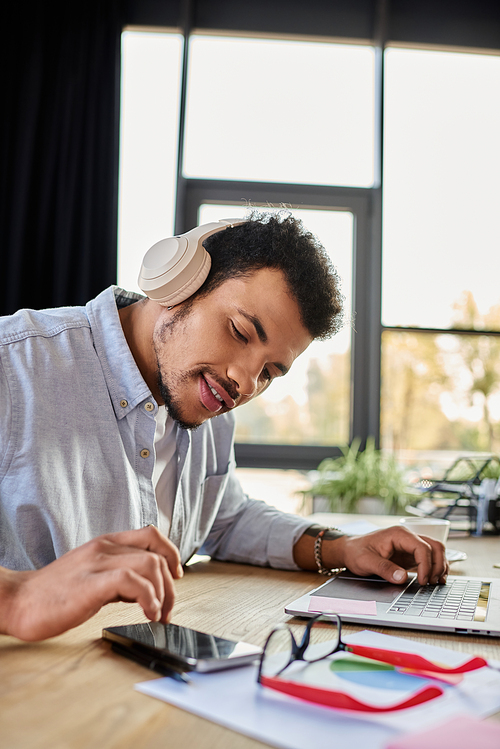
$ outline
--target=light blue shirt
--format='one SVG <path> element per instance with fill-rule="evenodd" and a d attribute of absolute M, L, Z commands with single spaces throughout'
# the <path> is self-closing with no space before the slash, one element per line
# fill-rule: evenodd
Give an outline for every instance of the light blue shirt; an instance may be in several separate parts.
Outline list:
<path fill-rule="evenodd" d="M 38 568 L 98 535 L 158 523 L 158 512 L 152 482 L 156 403 L 133 358 L 122 329 L 117 309 L 142 298 L 113 286 L 83 307 L 56 308 L 39 311 L 21 310 L 12 316 L 0 318 L 0 565 L 19 570 Z M 177 488 L 169 536 L 179 549 L 184 563 L 198 550 L 219 559 L 297 570 L 292 553 L 293 544 L 311 523 L 306 519 L 279 511 L 244 494 L 234 472 L 234 415 L 230 413 L 211 419 L 193 432 L 177 429 Z"/>

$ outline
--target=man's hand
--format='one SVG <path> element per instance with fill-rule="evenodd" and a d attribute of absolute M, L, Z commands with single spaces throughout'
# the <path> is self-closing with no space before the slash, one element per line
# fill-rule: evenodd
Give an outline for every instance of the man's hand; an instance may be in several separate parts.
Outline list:
<path fill-rule="evenodd" d="M 426 536 L 419 536 L 403 527 L 396 526 L 361 536 L 347 538 L 344 545 L 344 566 L 355 574 L 364 575 L 376 574 L 388 581 L 400 584 L 406 582 L 408 569 L 416 568 L 419 583 L 423 585 L 430 583 L 445 583 L 450 568 L 445 555 L 445 547 L 441 542 Z"/>
<path fill-rule="evenodd" d="M 35 571 L 17 572 L 0 568 L 0 632 L 29 641 L 40 640 L 57 635 L 84 622 L 96 613 L 104 604 L 115 601 L 139 602 L 148 619 L 167 622 L 173 607 L 175 594 L 173 580 L 183 576 L 178 549 L 152 525 L 141 529 L 109 534 L 98 537 L 69 552 L 45 567 Z"/>
<path fill-rule="evenodd" d="M 323 565 L 329 568 L 345 567 L 355 574 L 365 576 L 376 574 L 390 582 L 398 584 L 406 582 L 408 569 L 416 568 L 419 583 L 423 585 L 429 583 L 445 583 L 449 568 L 445 553 L 445 547 L 441 542 L 426 536 L 418 536 L 402 526 L 395 526 L 385 529 L 376 531 L 360 536 L 343 536 L 334 540 L 323 541 L 321 550 Z M 314 538 L 304 534 L 294 546 L 294 557 L 297 564 L 305 569 L 317 569 L 313 554 Z"/>

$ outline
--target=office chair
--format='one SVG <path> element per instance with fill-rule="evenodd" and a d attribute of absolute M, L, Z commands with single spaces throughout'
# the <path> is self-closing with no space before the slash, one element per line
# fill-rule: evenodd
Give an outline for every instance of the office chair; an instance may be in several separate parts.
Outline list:
<path fill-rule="evenodd" d="M 420 498 L 416 505 L 409 505 L 406 509 L 410 514 L 448 519 L 452 521 L 457 515 L 468 518 L 470 532 L 483 533 L 483 522 L 488 521 L 493 527 L 493 532 L 500 535 L 500 458 L 494 454 L 486 456 L 467 456 L 457 458 L 447 470 L 441 480 L 423 479 L 410 488 L 410 492 L 415 494 Z M 485 479 L 493 479 L 496 483 L 492 485 L 483 483 Z M 484 517 L 481 516 L 484 508 Z"/>

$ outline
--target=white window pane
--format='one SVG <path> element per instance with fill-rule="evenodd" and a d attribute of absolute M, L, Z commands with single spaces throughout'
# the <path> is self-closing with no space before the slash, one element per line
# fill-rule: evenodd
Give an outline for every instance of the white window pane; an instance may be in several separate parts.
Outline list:
<path fill-rule="evenodd" d="M 291 41 L 199 36 L 190 39 L 190 55 L 184 173 L 191 177 L 357 186 L 370 186 L 373 182 L 374 106 L 374 53 L 372 47 Z"/>
<path fill-rule="evenodd" d="M 122 95 L 120 161 L 118 283 L 127 289 L 138 291 L 137 282 L 142 256 L 152 244 L 162 238 L 173 234 L 179 105 L 179 93 L 182 38 L 174 33 L 127 32 L 122 34 Z"/>
<path fill-rule="evenodd" d="M 490 335 L 437 335 L 407 331 L 384 331 L 382 341 L 382 424 L 381 435 L 383 448 L 407 452 L 406 458 L 410 458 L 410 451 L 441 451 L 497 453 L 500 449 L 500 338 Z"/>
<path fill-rule="evenodd" d="M 237 442 L 277 444 L 342 444 L 347 442 L 349 437 L 350 371 L 351 330 L 348 325 L 329 341 L 315 341 L 298 357 L 285 377 L 276 379 L 260 397 L 235 411 L 237 425 L 236 438 Z M 351 308 L 352 258 L 354 219 L 352 212 L 341 210 L 293 209 L 291 213 L 303 221 L 305 227 L 317 236 L 329 254 L 342 280 L 342 292 L 346 299 L 346 309 L 350 316 Z M 225 218 L 245 217 L 245 211 L 241 206 L 204 204 L 199 209 L 199 224 Z"/>
<path fill-rule="evenodd" d="M 500 319 L 493 306 L 500 304 L 500 231 L 498 220 L 500 195 L 500 56 L 400 49 L 386 51 L 385 108 L 383 274 L 383 322 L 387 325 L 434 327 L 500 328 Z"/>

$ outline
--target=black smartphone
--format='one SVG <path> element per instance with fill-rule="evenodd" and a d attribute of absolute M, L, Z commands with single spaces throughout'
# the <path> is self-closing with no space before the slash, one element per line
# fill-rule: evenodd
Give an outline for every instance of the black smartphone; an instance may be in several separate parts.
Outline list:
<path fill-rule="evenodd" d="M 262 652 L 259 647 L 243 642 L 237 642 L 173 624 L 163 624 L 155 622 L 104 628 L 102 634 L 103 638 L 120 644 L 120 649 L 130 649 L 136 653 L 158 658 L 166 665 L 171 664 L 187 671 L 210 672 L 248 664 L 258 659 Z"/>

